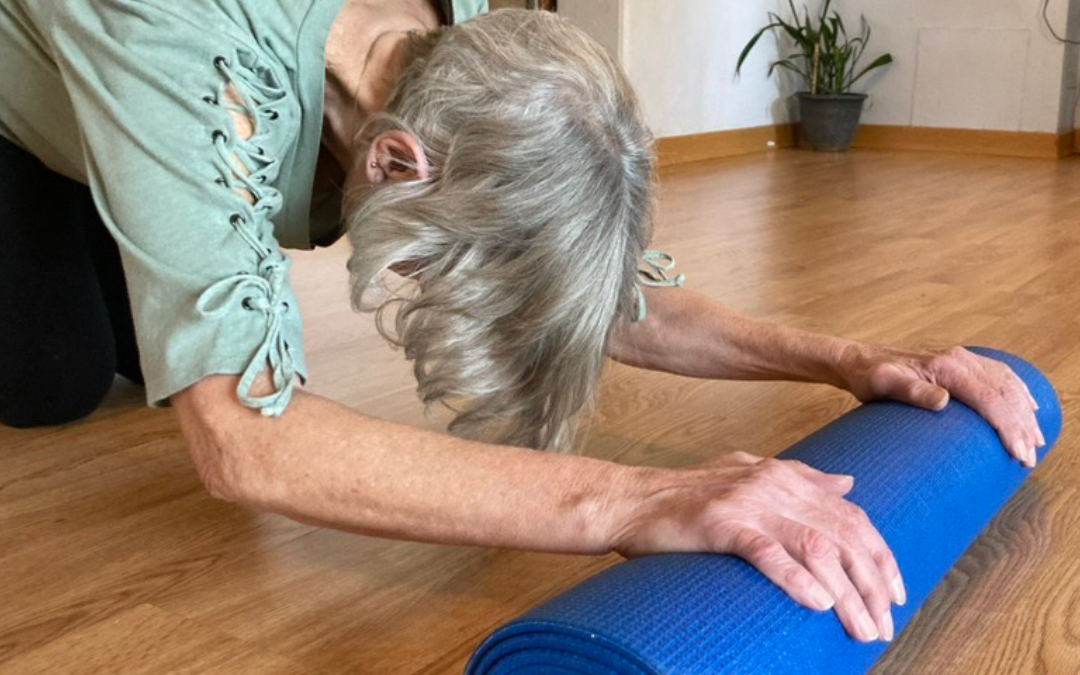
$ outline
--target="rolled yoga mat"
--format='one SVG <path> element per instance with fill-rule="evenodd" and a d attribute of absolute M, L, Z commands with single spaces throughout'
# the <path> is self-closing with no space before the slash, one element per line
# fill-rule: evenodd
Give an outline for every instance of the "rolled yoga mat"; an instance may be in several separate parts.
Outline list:
<path fill-rule="evenodd" d="M 478 648 L 465 675 L 569 675 L 866 674 L 888 646 L 883 643 L 860 644 L 846 635 L 833 612 L 818 613 L 802 608 L 746 563 L 736 557 L 704 554 L 671 554 L 639 558 L 614 566 L 499 629 Z M 908 605 L 893 609 L 898 636 L 949 570 L 1031 473 L 1008 455 L 991 427 L 970 408 L 954 401 L 939 413 L 890 402 L 871 403 L 852 411 L 783 452 L 779 457 L 799 460 L 826 472 L 851 474 L 857 478 L 849 499 L 863 508 L 894 551 L 907 585 Z M 1007 363 L 1027 384 L 1040 407 L 1036 415 L 1047 442 L 1038 455 L 1043 458 L 1059 436 L 1062 422 L 1060 405 L 1052 386 L 1036 368 L 1016 357 L 994 350 L 972 349 L 978 353 Z"/>

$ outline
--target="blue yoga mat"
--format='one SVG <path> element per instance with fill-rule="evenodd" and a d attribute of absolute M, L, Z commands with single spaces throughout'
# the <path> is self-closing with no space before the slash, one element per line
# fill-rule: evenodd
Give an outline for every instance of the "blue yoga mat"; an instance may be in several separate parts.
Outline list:
<path fill-rule="evenodd" d="M 841 675 L 866 673 L 887 648 L 885 643 L 861 644 L 847 637 L 833 612 L 817 613 L 800 607 L 750 566 L 736 557 L 700 554 L 669 554 L 635 559 L 610 568 L 496 631 L 478 648 L 465 675 L 627 675 L 804 674 Z M 937 413 L 890 402 L 870 403 L 850 412 L 782 453 L 781 457 L 800 460 L 826 472 L 854 474 L 857 483 L 848 497 L 866 511 L 894 552 L 907 584 L 908 605 L 893 609 L 897 635 L 906 626 L 944 576 L 1031 473 L 1009 457 L 991 427 L 971 409 L 955 401 Z M 1008 364 L 1027 384 L 1040 407 L 1037 416 L 1048 445 L 1040 450 L 1041 459 L 1059 437 L 1062 422 L 1060 405 L 1052 386 L 1036 368 L 1016 357 L 986 348 L 972 350 Z"/>

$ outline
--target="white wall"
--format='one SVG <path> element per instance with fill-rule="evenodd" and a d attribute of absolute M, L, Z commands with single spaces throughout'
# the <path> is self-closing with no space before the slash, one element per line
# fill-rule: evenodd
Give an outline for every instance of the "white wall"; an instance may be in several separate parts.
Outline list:
<path fill-rule="evenodd" d="M 768 61 L 776 55 L 776 45 L 770 36 L 762 40 L 748 63 L 745 76 L 738 80 L 733 74 L 740 49 L 762 24 L 766 5 L 779 10 L 781 0 L 655 0 L 559 0 L 559 13 L 583 27 L 620 58 L 642 101 L 647 119 L 657 136 L 674 136 L 716 130 L 759 126 L 790 121 L 787 98 L 780 96 L 778 84 L 764 76 Z"/>
<path fill-rule="evenodd" d="M 1080 129 L 1080 45 L 1068 45 L 1066 49 L 1066 67 L 1063 74 L 1064 86 L 1062 101 L 1062 117 L 1067 120 L 1071 118 L 1075 129 Z M 1068 13 L 1068 32 L 1066 36 L 1069 40 L 1080 41 L 1080 0 L 1075 0 L 1070 6 Z"/>
<path fill-rule="evenodd" d="M 869 54 L 890 51 L 897 60 L 890 68 L 864 82 L 872 96 L 864 121 L 879 124 L 1043 132 L 1065 131 L 1080 121 L 1076 93 L 1080 85 L 1079 50 L 1054 42 L 1041 22 L 1041 0 L 834 0 L 851 26 L 863 12 L 875 27 Z M 776 56 L 776 44 L 768 38 L 761 41 L 739 80 L 734 77 L 735 59 L 748 38 L 762 25 L 769 9 L 787 15 L 785 0 L 560 0 L 560 12 L 582 25 L 617 53 L 641 97 L 648 120 L 659 137 L 785 123 L 792 119 L 789 96 L 795 85 L 789 80 L 765 79 L 767 63 Z M 1051 0 L 1051 21 L 1061 30 L 1080 37 L 1080 0 Z"/>
<path fill-rule="evenodd" d="M 559 14 L 584 29 L 622 63 L 622 14 L 623 4 L 622 0 L 565 0 L 558 10 Z"/>
<path fill-rule="evenodd" d="M 643 102 L 647 118 L 658 136 L 673 136 L 716 130 L 759 126 L 790 121 L 789 104 L 778 88 L 778 80 L 764 77 L 768 61 L 776 56 L 776 45 L 771 36 L 761 40 L 740 78 L 735 77 L 735 66 L 740 49 L 762 24 L 766 6 L 778 7 L 778 2 L 734 0 L 623 0 L 622 61 Z"/>
<path fill-rule="evenodd" d="M 1042 0 L 837 0 L 838 9 L 846 14 L 866 13 L 875 28 L 872 50 L 890 51 L 898 61 L 882 76 L 871 82 L 872 106 L 865 116 L 866 123 L 1055 133 L 1072 127 L 1074 97 L 1066 83 L 1066 47 L 1052 39 L 1041 20 Z M 1074 0 L 1051 0 L 1050 19 L 1064 33 L 1070 6 L 1079 4 Z M 1069 113 L 1063 116 L 1063 99 L 1068 99 Z"/>

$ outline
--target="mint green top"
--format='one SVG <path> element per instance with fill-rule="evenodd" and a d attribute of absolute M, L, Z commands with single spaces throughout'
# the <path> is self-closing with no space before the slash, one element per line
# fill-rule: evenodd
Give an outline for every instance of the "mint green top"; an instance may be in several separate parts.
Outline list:
<path fill-rule="evenodd" d="M 0 134 L 38 157 L 47 167 L 89 186 L 103 220 L 120 245 L 150 405 L 164 405 L 172 394 L 212 374 L 240 374 L 238 397 L 267 415 L 281 415 L 290 400 L 295 377 L 306 378 L 299 310 L 289 282 L 289 261 L 281 249 L 327 244 L 341 234 L 336 209 L 313 199 L 312 191 L 323 120 L 325 48 L 331 26 L 345 0 L 0 0 Z M 231 83 L 256 121 L 251 139 L 237 139 L 223 92 Z M 439 0 L 445 23 L 462 22 L 487 10 L 487 0 Z M 252 381 L 270 363 L 276 392 L 260 399 L 248 395 Z M 237 179 L 230 163 L 239 160 L 251 174 Z M 234 188 L 249 190 L 256 200 L 251 206 Z"/>

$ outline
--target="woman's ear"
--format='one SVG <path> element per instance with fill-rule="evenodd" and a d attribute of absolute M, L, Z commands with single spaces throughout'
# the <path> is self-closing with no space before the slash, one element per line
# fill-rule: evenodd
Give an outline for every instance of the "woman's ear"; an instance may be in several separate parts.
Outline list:
<path fill-rule="evenodd" d="M 406 181 L 427 180 L 430 175 L 429 165 L 423 149 L 417 140 L 411 135 L 403 131 L 396 130 L 382 133 L 374 139 L 366 159 L 366 174 L 370 183 L 374 184 L 389 180 Z"/>

